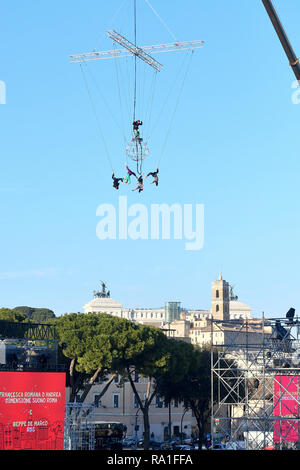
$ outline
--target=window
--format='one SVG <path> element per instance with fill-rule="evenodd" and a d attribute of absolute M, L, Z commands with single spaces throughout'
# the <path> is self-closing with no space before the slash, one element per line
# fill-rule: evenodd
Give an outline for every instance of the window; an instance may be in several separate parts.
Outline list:
<path fill-rule="evenodd" d="M 163 404 L 163 403 L 157 395 L 156 397 L 156 405 L 155 403 L 156 408 L 162 408 Z"/>
<path fill-rule="evenodd" d="M 219 298 L 219 290 L 216 290 L 216 298 Z"/>
<path fill-rule="evenodd" d="M 94 394 L 94 406 L 97 407 L 101 406 L 100 394 Z"/>
<path fill-rule="evenodd" d="M 117 375 L 114 379 L 114 383 L 119 383 L 120 379 L 119 375 Z"/>
<path fill-rule="evenodd" d="M 113 396 L 113 407 L 115 408 L 119 408 L 119 394 L 114 393 Z"/>
<path fill-rule="evenodd" d="M 216 308 L 216 312 L 220 311 L 219 310 L 219 305 L 217 303 Z"/>

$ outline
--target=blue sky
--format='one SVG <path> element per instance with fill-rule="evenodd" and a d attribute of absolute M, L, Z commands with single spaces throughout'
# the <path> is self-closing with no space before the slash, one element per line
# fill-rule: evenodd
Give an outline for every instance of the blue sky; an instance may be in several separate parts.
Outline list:
<path fill-rule="evenodd" d="M 180 88 L 177 83 L 177 90 L 162 114 L 161 107 L 177 76 L 184 73 L 187 54 L 171 53 L 154 56 L 165 66 L 157 77 L 155 99 L 151 108 L 152 125 L 157 125 L 150 141 L 150 153 L 145 164 L 145 172 L 155 168 L 168 134 L 168 139 L 160 164 L 160 184 L 158 188 L 147 185 L 140 195 L 123 185 L 118 193 L 112 187 L 110 161 L 118 175 L 123 172 L 125 158 L 122 125 L 126 136 L 132 119 L 129 96 L 132 91 L 132 79 L 125 76 L 127 62 L 105 61 L 89 63 L 86 70 L 104 136 L 101 140 L 79 66 L 69 62 L 69 54 L 112 49 L 112 43 L 105 33 L 105 29 L 115 29 L 133 41 L 133 2 L 129 0 L 94 1 L 12 1 L 1 4 L 0 25 L 0 79 L 6 83 L 6 105 L 0 105 L 1 144 L 1 172 L 0 195 L 1 221 L 0 290 L 1 306 L 27 305 L 52 308 L 58 316 L 64 312 L 81 311 L 102 279 L 107 281 L 113 297 L 129 307 L 160 307 L 165 301 L 179 300 L 184 307 L 210 309 L 211 282 L 222 272 L 225 279 L 234 284 L 240 300 L 252 306 L 254 315 L 281 316 L 291 307 L 300 308 L 299 287 L 299 123 L 300 106 L 292 103 L 294 76 L 261 1 L 152 0 L 151 4 L 166 24 L 166 28 L 144 0 L 137 0 L 137 38 L 140 45 L 173 42 L 173 35 L 180 41 L 203 39 L 206 46 L 194 53 L 170 133 L 168 129 Z M 110 203 L 117 207 L 119 195 L 128 195 L 128 204 L 140 202 L 149 207 L 153 203 L 205 204 L 205 242 L 201 251 L 186 251 L 182 240 L 99 240 L 96 235 L 96 211 L 99 204 Z M 296 52 L 300 53 L 299 21 L 300 7 L 298 0 L 275 0 L 274 4 Z M 147 68 L 138 66 L 139 113 L 143 111 L 153 74 Z M 121 105 L 119 101 L 116 69 L 120 71 Z M 120 127 L 116 126 L 108 110 L 112 112 Z"/>

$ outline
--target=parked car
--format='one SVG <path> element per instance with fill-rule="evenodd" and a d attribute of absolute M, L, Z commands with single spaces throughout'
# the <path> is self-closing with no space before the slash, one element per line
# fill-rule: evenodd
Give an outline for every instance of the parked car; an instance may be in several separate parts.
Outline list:
<path fill-rule="evenodd" d="M 123 447 L 131 447 L 136 445 L 137 444 L 137 440 L 134 438 L 124 438 L 123 441 Z"/>
<path fill-rule="evenodd" d="M 193 439 L 191 438 L 186 438 L 188 439 L 184 439 L 183 442 L 183 443 L 188 445 L 192 445 L 193 441 Z"/>
<path fill-rule="evenodd" d="M 152 439 L 150 439 L 149 442 L 149 448 L 153 450 L 154 449 L 160 449 L 161 443 L 156 441 Z M 144 439 L 140 439 L 139 441 L 138 439 L 137 446 L 139 448 L 143 448 L 144 446 Z"/>
<path fill-rule="evenodd" d="M 191 445 L 185 444 L 177 444 L 174 448 L 174 450 L 187 451 L 193 450 L 193 447 Z"/>
<path fill-rule="evenodd" d="M 213 447 L 209 448 L 212 450 L 226 450 L 226 448 L 224 444 L 220 443 L 218 444 L 214 444 Z"/>
<path fill-rule="evenodd" d="M 229 440 L 229 442 L 225 444 L 226 450 L 245 450 L 245 445 L 246 445 L 245 441 L 234 441 L 230 442 Z"/>
<path fill-rule="evenodd" d="M 149 444 L 149 448 L 153 450 L 156 450 L 161 448 L 161 443 L 154 440 L 150 439 Z"/>
<path fill-rule="evenodd" d="M 137 447 L 141 448 L 144 447 L 144 439 L 139 439 L 137 442 Z"/>
<path fill-rule="evenodd" d="M 164 441 L 166 442 L 162 442 L 160 446 L 160 449 L 163 450 L 172 450 L 173 448 L 173 443 L 172 445 L 170 441 Z"/>

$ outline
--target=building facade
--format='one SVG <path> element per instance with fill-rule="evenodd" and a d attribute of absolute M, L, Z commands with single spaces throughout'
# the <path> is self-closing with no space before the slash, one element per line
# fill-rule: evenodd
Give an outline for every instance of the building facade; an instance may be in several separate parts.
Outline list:
<path fill-rule="evenodd" d="M 190 310 L 182 308 L 180 302 L 165 302 L 164 307 L 156 308 L 126 308 L 119 302 L 111 298 L 103 283 L 101 292 L 94 291 L 94 298 L 83 307 L 85 313 L 92 312 L 105 313 L 136 322 L 155 326 L 165 331 L 168 337 L 186 341 L 198 346 L 203 347 L 213 344 L 214 346 L 232 344 L 236 340 L 240 347 L 249 343 L 257 344 L 263 336 L 261 321 L 251 317 L 251 307 L 239 301 L 237 296 L 233 295 L 233 289 L 220 273 L 218 280 L 212 282 L 211 291 L 211 310 L 200 309 Z M 101 391 L 105 384 L 100 383 L 93 385 L 86 400 L 90 403 L 94 403 L 96 420 L 117 421 L 124 423 L 127 427 L 127 436 L 141 438 L 144 432 L 142 415 L 129 382 L 121 383 L 119 377 L 110 386 L 107 392 L 100 398 Z M 170 407 L 166 407 L 164 403 L 155 397 L 149 411 L 152 438 L 161 441 L 166 440 L 170 427 L 172 436 L 179 436 L 182 431 L 186 437 L 190 437 L 197 424 L 191 413 L 186 411 L 180 403 L 172 402 Z M 140 378 L 136 385 L 141 399 L 143 400 L 147 391 L 148 378 Z M 249 323 L 246 336 L 243 332 L 239 334 L 240 324 Z M 236 324 L 231 320 L 237 320 Z M 217 323 L 211 321 L 213 318 Z"/>
<path fill-rule="evenodd" d="M 93 413 L 94 423 L 101 422 L 118 422 L 123 424 L 127 427 L 126 435 L 127 437 L 139 439 L 143 438 L 144 427 L 143 416 L 137 400 L 130 384 L 128 381 L 123 381 L 119 375 L 111 384 L 103 396 L 100 395 L 107 382 L 98 381 L 94 384 L 86 397 L 85 402 L 93 405 Z M 193 431 L 194 423 L 191 411 L 186 411 L 182 403 L 173 399 L 169 406 L 155 395 L 149 409 L 149 415 L 151 439 L 161 442 L 169 439 L 169 431 L 171 431 L 171 438 L 177 437 L 190 438 Z M 135 381 L 135 386 L 141 400 L 144 400 L 147 392 L 148 384 L 148 378 L 137 377 Z"/>

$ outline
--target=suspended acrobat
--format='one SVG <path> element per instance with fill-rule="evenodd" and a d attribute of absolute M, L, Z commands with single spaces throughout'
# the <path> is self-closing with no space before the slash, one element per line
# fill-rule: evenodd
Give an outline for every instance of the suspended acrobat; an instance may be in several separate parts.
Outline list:
<path fill-rule="evenodd" d="M 147 144 L 141 136 L 139 128 L 142 124 L 143 126 L 143 121 L 139 120 L 134 120 L 132 124 L 133 126 L 133 130 L 134 136 L 128 144 L 127 143 L 126 152 L 127 156 L 132 160 L 136 162 L 136 175 L 142 175 L 142 167 L 143 161 L 148 154 L 149 154 L 149 150 Z"/>
<path fill-rule="evenodd" d="M 112 174 L 113 183 L 113 187 L 117 190 L 119 189 L 119 185 L 120 183 L 119 184 L 120 180 L 123 184 L 123 178 L 116 178 L 114 174 L 114 170 Z"/>
<path fill-rule="evenodd" d="M 138 180 L 138 187 L 136 188 L 140 193 L 143 189 L 143 164 L 145 159 L 149 154 L 148 142 L 147 141 L 149 137 L 140 132 L 140 128 L 143 124 L 143 120 L 136 120 L 137 90 L 137 72 L 140 68 L 135 66 L 138 60 L 142 61 L 153 69 L 154 77 L 155 81 L 156 73 L 161 71 L 162 65 L 152 55 L 152 51 L 156 53 L 162 53 L 182 50 L 183 51 L 190 50 L 192 53 L 196 49 L 203 47 L 203 41 L 186 41 L 181 43 L 176 40 L 174 43 L 154 45 L 152 46 L 138 46 L 136 42 L 136 1 L 134 1 L 134 25 L 135 41 L 133 43 L 120 34 L 113 30 L 107 31 L 108 35 L 114 44 L 119 44 L 121 48 L 108 51 L 95 51 L 88 53 L 71 55 L 71 62 L 75 63 L 85 64 L 90 61 L 112 58 L 120 58 L 130 56 L 134 59 L 133 98 L 133 112 L 132 117 L 129 122 L 133 127 L 133 133 L 126 145 L 126 156 L 136 163 L 136 173 L 128 171 L 124 178 L 116 178 L 113 172 L 113 187 L 118 191 L 120 182 L 130 184 L 130 178 L 133 174 Z M 81 69 L 84 80 L 98 124 L 99 122 L 83 67 Z M 154 178 L 152 184 L 158 185 L 158 177 L 157 172 L 148 173 Z M 145 122 L 143 128 L 149 126 L 150 122 Z M 106 151 L 109 162 L 111 164 L 108 152 Z M 151 87 L 151 94 L 155 89 Z M 150 102 L 153 103 L 153 94 Z"/>
<path fill-rule="evenodd" d="M 126 163 L 125 165 L 127 172 L 127 173 L 124 180 L 125 184 L 131 184 L 131 177 L 132 175 L 136 177 L 137 179 L 136 173 L 135 173 L 129 169 L 129 168 Z"/>
<path fill-rule="evenodd" d="M 139 120 L 137 120 L 133 122 L 133 130 L 135 137 L 135 139 L 140 139 L 139 126 L 143 125 L 143 122 Z"/>
<path fill-rule="evenodd" d="M 158 166 L 155 172 L 149 172 L 146 177 L 146 178 L 150 176 L 154 177 L 153 178 L 153 181 L 149 184 L 156 184 L 154 185 L 158 186 L 158 177 L 159 169 Z"/>
<path fill-rule="evenodd" d="M 144 188 L 143 183 L 143 175 L 141 174 L 137 180 L 138 180 L 138 185 L 135 189 L 131 190 L 134 191 L 138 190 L 139 193 L 143 191 Z"/>

